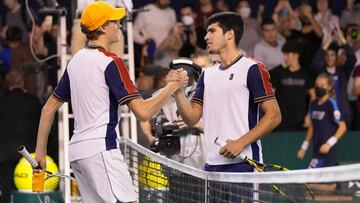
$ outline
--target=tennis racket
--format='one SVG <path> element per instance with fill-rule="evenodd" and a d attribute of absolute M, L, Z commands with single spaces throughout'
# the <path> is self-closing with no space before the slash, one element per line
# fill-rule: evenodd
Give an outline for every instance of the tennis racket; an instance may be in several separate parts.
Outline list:
<path fill-rule="evenodd" d="M 72 185 L 70 186 L 77 185 L 77 182 L 75 178 L 71 176 L 46 170 L 43 171 L 47 174 L 44 179 L 44 184 L 45 188 L 44 191 L 51 191 L 57 189 L 63 194 L 64 194 L 65 190 L 65 184 L 68 179 Z M 19 146 L 17 150 L 30 164 L 33 169 L 41 169 L 38 163 L 30 154 L 25 147 L 26 146 Z M 72 194 L 72 198 L 78 200 L 76 201 L 81 202 L 81 198 L 79 193 L 76 191 L 72 191 L 72 193 L 77 193 L 79 194 Z M 71 188 L 74 190 L 76 189 Z"/>
<path fill-rule="evenodd" d="M 284 170 L 286 168 L 279 165 L 269 164 L 263 164 L 256 161 L 247 157 L 242 154 L 238 155 L 238 157 L 245 161 L 248 164 L 255 170 L 258 172 L 265 172 L 265 167 L 270 167 Z M 289 201 L 295 203 L 299 202 L 291 198 L 282 191 L 277 185 L 273 184 L 272 185 L 272 189 L 280 195 Z M 216 137 L 216 138 L 214 141 L 215 144 L 221 147 L 225 146 L 226 144 L 226 142 Z"/>

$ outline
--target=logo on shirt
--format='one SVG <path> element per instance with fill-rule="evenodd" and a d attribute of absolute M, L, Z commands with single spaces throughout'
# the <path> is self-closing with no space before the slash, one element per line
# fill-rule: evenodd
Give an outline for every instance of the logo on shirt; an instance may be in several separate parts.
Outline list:
<path fill-rule="evenodd" d="M 334 116 L 335 120 L 339 120 L 341 115 L 340 111 L 339 110 L 335 110 L 334 112 Z"/>
<path fill-rule="evenodd" d="M 229 80 L 233 80 L 234 74 L 235 73 L 231 73 L 229 79 Z"/>
<path fill-rule="evenodd" d="M 285 86 L 305 86 L 306 81 L 304 80 L 306 79 L 296 78 L 285 78 L 281 80 L 281 84 Z"/>
<path fill-rule="evenodd" d="M 322 120 L 324 118 L 325 114 L 325 112 L 323 111 L 313 111 L 311 116 L 312 118 L 313 119 L 318 120 Z"/>

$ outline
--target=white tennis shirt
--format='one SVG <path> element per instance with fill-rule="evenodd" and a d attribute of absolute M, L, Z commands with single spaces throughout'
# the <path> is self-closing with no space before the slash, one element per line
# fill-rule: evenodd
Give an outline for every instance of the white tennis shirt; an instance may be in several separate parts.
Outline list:
<path fill-rule="evenodd" d="M 204 125 L 204 130 L 207 153 L 206 159 L 206 163 L 212 165 L 220 165 L 238 163 L 242 161 L 240 158 L 232 159 L 225 158 L 219 154 L 220 147 L 213 143 L 217 136 L 222 140 L 230 139 L 235 140 L 239 138 L 255 127 L 259 120 L 259 107 L 261 102 L 271 99 L 276 99 L 271 85 L 269 81 L 270 76 L 264 64 L 256 61 L 243 54 L 233 63 L 226 67 L 220 67 L 220 64 L 216 64 L 212 67 L 204 71 L 201 75 L 194 97 L 190 100 L 203 106 L 203 113 L 202 117 Z M 262 161 L 261 144 L 259 139 L 258 141 L 247 146 L 242 153 L 250 158 L 258 161 Z"/>
<path fill-rule="evenodd" d="M 119 122 L 118 105 L 124 104 L 132 99 L 141 97 L 130 78 L 125 64 L 122 59 L 111 53 L 101 48 L 87 47 L 76 53 L 70 61 L 58 85 L 53 92 L 53 97 L 61 101 L 71 100 L 74 118 L 74 131 L 69 146 L 69 160 L 72 161 L 90 157 L 98 153 L 103 151 L 117 148 L 118 146 L 116 139 L 119 135 L 118 120 Z"/>

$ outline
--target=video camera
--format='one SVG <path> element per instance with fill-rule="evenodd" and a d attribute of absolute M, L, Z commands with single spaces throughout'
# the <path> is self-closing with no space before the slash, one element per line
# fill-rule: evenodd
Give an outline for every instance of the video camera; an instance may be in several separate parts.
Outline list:
<path fill-rule="evenodd" d="M 179 129 L 179 125 L 169 124 L 167 120 L 161 116 L 158 116 L 155 120 L 155 124 L 153 128 L 152 129 L 153 133 L 156 137 L 154 142 L 151 146 L 150 148 L 154 151 L 169 156 L 180 153 L 180 136 L 178 136 Z"/>
<path fill-rule="evenodd" d="M 190 135 L 197 135 L 199 136 L 202 132 L 202 131 L 195 127 L 191 127 L 179 128 L 179 125 L 170 123 L 162 116 L 158 116 L 155 120 L 155 124 L 153 128 L 152 129 L 153 133 L 156 137 L 154 142 L 151 146 L 150 148 L 154 151 L 159 152 L 164 155 L 171 156 L 180 153 L 180 149 L 181 145 L 180 141 L 180 137 Z"/>

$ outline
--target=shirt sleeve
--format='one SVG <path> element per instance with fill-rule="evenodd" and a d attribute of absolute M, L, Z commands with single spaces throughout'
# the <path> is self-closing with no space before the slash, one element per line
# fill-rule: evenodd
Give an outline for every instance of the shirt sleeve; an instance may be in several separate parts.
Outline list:
<path fill-rule="evenodd" d="M 333 116 L 333 119 L 335 123 L 340 123 L 338 122 L 344 121 L 342 115 L 335 99 L 330 99 L 332 105 L 331 105 L 332 107 L 331 112 Z"/>
<path fill-rule="evenodd" d="M 71 97 L 70 90 L 70 82 L 68 74 L 67 69 L 66 69 L 63 74 L 63 75 L 58 84 L 54 90 L 52 96 L 56 99 L 60 101 L 66 101 L 70 100 L 70 95 Z"/>
<path fill-rule="evenodd" d="M 255 103 L 259 103 L 267 100 L 274 99 L 275 99 L 275 95 L 272 86 L 270 82 L 270 75 L 264 64 L 260 63 L 253 65 L 249 68 L 247 78 L 247 85 L 251 95 L 253 96 L 254 100 Z"/>
<path fill-rule="evenodd" d="M 191 102 L 197 103 L 201 105 L 203 105 L 204 91 L 205 86 L 204 85 L 204 75 L 205 73 L 203 72 L 200 77 L 196 88 L 195 93 L 190 101 Z"/>
<path fill-rule="evenodd" d="M 124 62 L 119 58 L 117 58 L 112 61 L 107 67 L 105 71 L 105 80 L 107 85 L 109 86 L 110 92 L 116 99 L 120 105 L 124 104 L 129 101 L 136 98 L 141 98 L 141 97 L 136 88 L 131 80 L 127 69 Z"/>

